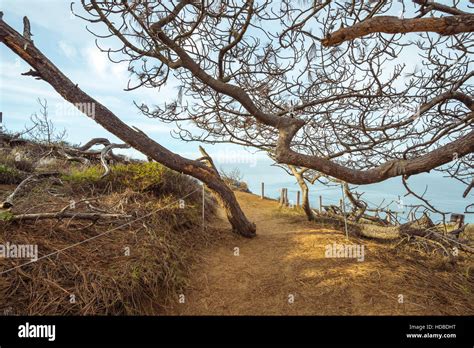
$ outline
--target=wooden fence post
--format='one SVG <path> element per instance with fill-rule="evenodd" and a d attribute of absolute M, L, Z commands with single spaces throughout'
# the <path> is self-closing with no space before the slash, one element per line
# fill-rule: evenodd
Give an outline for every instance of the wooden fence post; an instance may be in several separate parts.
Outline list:
<path fill-rule="evenodd" d="M 344 225 L 345 229 L 346 239 L 348 239 L 348 235 L 347 218 L 345 208 L 345 193 L 343 184 L 341 182 L 341 187 L 342 199 L 340 200 L 341 208 L 342 213 L 344 218 Z"/>
<path fill-rule="evenodd" d="M 296 205 L 298 208 L 300 205 L 300 191 L 298 190 L 297 192 Z"/>
<path fill-rule="evenodd" d="M 264 199 L 265 195 L 264 197 L 264 182 L 262 182 L 261 185 L 261 199 Z"/>
<path fill-rule="evenodd" d="M 319 212 L 322 213 L 323 213 L 323 206 L 322 195 L 319 195 Z"/>

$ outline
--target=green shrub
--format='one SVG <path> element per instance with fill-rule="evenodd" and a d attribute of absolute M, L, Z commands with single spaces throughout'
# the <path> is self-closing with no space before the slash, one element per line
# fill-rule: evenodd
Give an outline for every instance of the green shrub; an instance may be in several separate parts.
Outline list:
<path fill-rule="evenodd" d="M 122 164 L 112 165 L 111 170 L 108 176 L 102 177 L 104 173 L 104 168 L 99 165 L 90 166 L 85 169 L 77 168 L 72 168 L 68 174 L 63 175 L 62 179 L 73 184 L 86 185 L 92 185 L 97 188 L 103 188 L 111 187 L 115 190 L 122 190 L 128 188 L 142 192 L 149 192 L 155 195 L 160 196 L 170 194 L 176 196 L 184 196 L 194 190 L 198 189 L 197 181 L 190 177 L 169 169 L 158 163 L 154 162 L 141 162 L 143 163 Z"/>
<path fill-rule="evenodd" d="M 68 181 L 72 183 L 94 183 L 100 181 L 101 177 L 103 174 L 103 168 L 99 166 L 90 166 L 85 169 L 77 168 L 71 168 L 70 173 L 62 175 L 62 180 Z"/>
<path fill-rule="evenodd" d="M 14 215 L 10 212 L 8 211 L 2 211 L 4 212 L 0 212 L 0 221 L 7 221 L 11 220 Z"/>

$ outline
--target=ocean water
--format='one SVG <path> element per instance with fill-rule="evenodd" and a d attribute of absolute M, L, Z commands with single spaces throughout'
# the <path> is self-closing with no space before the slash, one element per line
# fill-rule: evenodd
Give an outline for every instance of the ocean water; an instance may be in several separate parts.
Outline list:
<path fill-rule="evenodd" d="M 408 181 L 410 188 L 420 195 L 426 191 L 424 197 L 438 210 L 448 213 L 458 213 L 465 214 L 465 222 L 474 223 L 474 213 L 465 213 L 465 207 L 474 202 L 474 191 L 465 198 L 461 197 L 466 187 L 453 179 L 443 177 L 441 173 L 433 172 L 425 173 L 410 177 Z M 237 168 L 243 176 L 243 181 L 247 182 L 251 191 L 256 194 L 261 194 L 261 183 L 265 182 L 265 197 L 278 198 L 281 188 L 287 188 L 290 201 L 296 202 L 296 195 L 299 187 L 294 178 L 278 167 L 274 166 L 269 161 L 261 160 L 253 164 L 225 163 L 216 163 L 217 167 L 226 171 Z M 384 208 L 388 203 L 390 209 L 401 212 L 401 221 L 407 221 L 407 214 L 410 208 L 405 206 L 418 204 L 422 202 L 412 196 L 403 196 L 407 193 L 400 178 L 393 178 L 380 183 L 355 187 L 354 191 L 363 193 L 362 198 L 369 204 L 369 208 L 375 208 L 381 204 Z M 313 208 L 319 208 L 319 196 L 322 195 L 323 205 L 339 205 L 339 201 L 342 197 L 342 191 L 340 185 L 330 187 L 318 183 L 309 186 L 310 192 L 310 203 Z M 441 214 L 429 213 L 432 220 L 437 222 L 442 220 Z M 351 208 L 350 204 L 346 198 L 345 202 L 347 209 Z M 416 217 L 421 216 L 423 210 L 419 209 Z M 448 222 L 450 216 L 446 215 Z"/>

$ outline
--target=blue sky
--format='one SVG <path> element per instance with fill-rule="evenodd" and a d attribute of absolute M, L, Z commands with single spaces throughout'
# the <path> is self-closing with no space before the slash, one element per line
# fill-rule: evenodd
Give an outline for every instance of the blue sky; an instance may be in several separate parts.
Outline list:
<path fill-rule="evenodd" d="M 157 120 L 149 119 L 139 113 L 133 103 L 161 104 L 176 98 L 177 90 L 174 85 L 159 89 L 141 89 L 130 92 L 124 92 L 129 78 L 126 64 L 111 64 L 106 55 L 98 50 L 94 41 L 95 37 L 86 30 L 86 22 L 70 14 L 70 0 L 0 0 L 0 8 L 4 13 L 3 19 L 18 31 L 23 29 L 22 17 L 26 15 L 30 19 L 34 43 L 52 62 L 83 90 L 105 105 L 124 121 L 143 130 L 151 137 L 171 150 L 189 158 L 199 157 L 196 143 L 184 143 L 175 139 L 169 134 L 174 125 L 161 123 Z M 115 142 L 121 142 L 90 119 L 72 109 L 46 82 L 20 75 L 31 68 L 3 45 L 0 45 L 0 109 L 3 113 L 3 124 L 10 131 L 21 131 L 28 124 L 30 115 L 39 110 L 38 98 L 45 98 L 48 102 L 50 115 L 56 126 L 67 130 L 69 141 L 77 144 L 86 142 L 94 137 L 106 137 Z M 280 186 L 298 190 L 294 180 L 278 168 L 271 166 L 271 161 L 262 154 L 253 154 L 238 146 L 221 144 L 205 146 L 220 168 L 230 169 L 236 167 L 242 171 L 251 188 L 257 191 L 261 181 L 265 181 L 269 186 L 268 193 L 275 197 Z M 437 178 L 433 183 L 431 191 L 434 199 L 438 198 L 442 201 L 440 194 L 451 204 L 446 209 L 460 210 L 466 202 L 460 198 L 463 187 L 447 180 L 445 185 L 453 188 L 444 193 L 440 189 L 440 184 Z M 382 195 L 395 199 L 403 191 L 398 178 L 381 184 L 368 186 L 361 190 L 372 194 L 371 198 L 378 203 L 383 199 Z M 410 52 L 406 52 L 401 59 L 413 66 L 419 61 L 419 57 L 410 56 Z M 421 191 L 432 176 L 421 176 L 414 180 L 416 185 L 420 185 Z M 339 189 L 328 192 L 331 199 L 338 200 Z M 128 153 L 136 158 L 141 155 L 131 149 Z"/>

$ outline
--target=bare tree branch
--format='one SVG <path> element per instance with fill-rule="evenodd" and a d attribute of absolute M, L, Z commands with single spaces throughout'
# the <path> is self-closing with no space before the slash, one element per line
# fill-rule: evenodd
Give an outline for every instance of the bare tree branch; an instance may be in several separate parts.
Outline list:
<path fill-rule="evenodd" d="M 464 15 L 452 16 L 437 18 L 425 18 L 403 19 L 392 16 L 379 16 L 371 18 L 355 24 L 352 27 L 342 28 L 330 34 L 321 42 L 325 46 L 335 46 L 347 41 L 352 40 L 375 33 L 381 33 L 394 34 L 416 32 L 435 32 L 441 35 L 452 35 L 461 33 L 474 32 L 474 15 L 468 14 Z"/>
<path fill-rule="evenodd" d="M 110 168 L 108 164 L 107 163 L 106 157 L 112 149 L 116 148 L 127 149 L 131 147 L 127 144 L 109 144 L 102 149 L 100 156 L 101 163 L 105 170 L 104 174 L 101 177 L 103 178 L 110 174 Z"/>
<path fill-rule="evenodd" d="M 13 202 L 16 196 L 19 194 L 32 183 L 45 178 L 56 177 L 57 177 L 61 174 L 57 172 L 44 172 L 46 173 L 41 173 L 33 174 L 29 176 L 20 183 L 11 194 L 7 197 L 3 203 L 2 202 L 1 208 L 6 209 L 8 209 L 14 206 Z"/>

